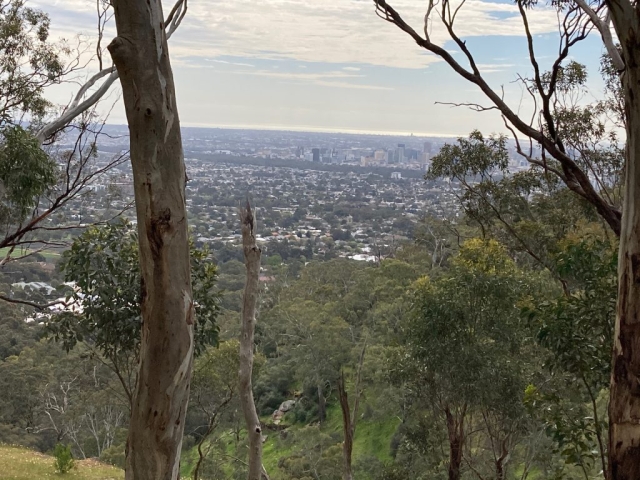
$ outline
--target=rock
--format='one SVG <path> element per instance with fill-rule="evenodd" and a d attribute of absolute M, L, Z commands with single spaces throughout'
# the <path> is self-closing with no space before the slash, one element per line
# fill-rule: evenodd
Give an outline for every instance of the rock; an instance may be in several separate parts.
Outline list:
<path fill-rule="evenodd" d="M 278 426 L 287 411 L 288 412 L 293 409 L 296 403 L 296 400 L 287 400 L 282 402 L 279 408 L 273 412 L 272 417 L 273 423 Z"/>

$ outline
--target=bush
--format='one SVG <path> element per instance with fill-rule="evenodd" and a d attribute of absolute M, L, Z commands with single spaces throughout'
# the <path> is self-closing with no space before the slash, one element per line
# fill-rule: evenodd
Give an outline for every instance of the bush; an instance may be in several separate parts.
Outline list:
<path fill-rule="evenodd" d="M 123 469 L 125 468 L 125 450 L 124 445 L 119 444 L 117 445 L 113 445 L 103 450 L 100 456 L 100 461 L 117 467 Z"/>
<path fill-rule="evenodd" d="M 54 448 L 53 455 L 55 458 L 54 466 L 56 472 L 62 474 L 67 473 L 74 468 L 74 460 L 69 446 L 58 443 Z"/>

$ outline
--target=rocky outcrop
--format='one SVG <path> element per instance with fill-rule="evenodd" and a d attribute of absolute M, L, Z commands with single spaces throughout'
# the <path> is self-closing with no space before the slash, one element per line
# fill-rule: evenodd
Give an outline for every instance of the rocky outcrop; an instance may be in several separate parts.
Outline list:
<path fill-rule="evenodd" d="M 294 400 L 287 400 L 282 402 L 278 409 L 273 412 L 272 417 L 273 424 L 279 425 L 282 419 L 286 413 L 294 408 L 296 401 Z"/>

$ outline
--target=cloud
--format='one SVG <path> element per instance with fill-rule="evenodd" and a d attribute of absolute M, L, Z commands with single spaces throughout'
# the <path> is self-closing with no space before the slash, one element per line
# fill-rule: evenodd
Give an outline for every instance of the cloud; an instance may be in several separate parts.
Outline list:
<path fill-rule="evenodd" d="M 493 73 L 502 72 L 511 69 L 517 65 L 514 64 L 504 64 L 500 63 L 492 64 L 484 64 L 480 63 L 476 65 L 481 72 L 482 73 Z"/>
<path fill-rule="evenodd" d="M 343 70 L 348 71 L 360 71 L 360 68 L 356 67 L 343 67 Z"/>
<path fill-rule="evenodd" d="M 245 75 L 250 75 L 261 76 L 279 79 L 285 82 L 312 85 L 335 88 L 374 90 L 393 90 L 392 88 L 384 86 L 359 83 L 350 82 L 349 79 L 361 78 L 365 75 L 351 74 L 340 71 L 332 71 L 315 73 L 281 72 L 276 72 L 267 70 L 243 71 L 231 71 L 226 73 Z"/>
<path fill-rule="evenodd" d="M 215 63 L 219 63 L 229 65 L 247 67 L 255 67 L 254 65 L 246 63 L 234 62 L 227 61 L 216 59 L 203 59 L 206 61 Z"/>
<path fill-rule="evenodd" d="M 422 68 L 437 60 L 434 56 L 425 54 L 407 35 L 375 15 L 373 0 L 216 0 L 189 2 L 189 10 L 180 28 L 171 40 L 171 55 L 175 58 L 196 56 L 202 58 L 228 57 L 347 64 L 353 63 L 406 68 Z M 516 5 L 482 0 L 467 0 L 456 18 L 456 30 L 460 36 L 468 40 L 468 45 L 473 49 L 472 37 L 491 35 L 511 35 L 522 36 L 524 32 Z M 32 0 L 34 4 L 52 15 L 52 28 L 68 37 L 81 31 L 90 35 L 95 24 L 94 2 L 88 0 Z M 530 27 L 534 35 L 556 32 L 557 24 L 556 10 L 539 7 L 529 12 Z M 425 3 L 412 0 L 393 0 L 392 4 L 419 33 L 422 29 Z M 430 33 L 432 40 L 442 45 L 448 40 L 445 29 L 434 25 Z M 171 7 L 167 1 L 165 10 Z"/>

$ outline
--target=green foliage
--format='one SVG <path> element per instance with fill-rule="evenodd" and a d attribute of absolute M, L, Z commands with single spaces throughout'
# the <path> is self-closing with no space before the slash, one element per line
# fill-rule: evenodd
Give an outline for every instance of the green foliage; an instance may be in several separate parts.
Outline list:
<path fill-rule="evenodd" d="M 556 385 L 557 389 L 553 389 L 546 385 L 544 389 L 539 389 L 533 385 L 526 386 L 523 402 L 532 418 L 538 419 L 542 424 L 543 431 L 553 443 L 552 452 L 561 456 L 568 465 L 584 466 L 590 469 L 598 459 L 597 437 L 592 415 L 589 414 L 589 409 L 576 398 L 576 391 L 566 386 Z M 568 380 L 564 378 L 564 383 Z"/>
<path fill-rule="evenodd" d="M 488 452 L 501 456 L 494 446 L 518 441 L 527 433 L 524 408 L 520 399 L 526 385 L 526 364 L 521 354 L 526 350 L 526 334 L 517 304 L 529 288 L 526 280 L 503 246 L 492 240 L 471 239 L 463 244 L 458 254 L 450 260 L 450 268 L 434 280 L 424 277 L 415 282 L 411 296 L 413 308 L 404 323 L 402 341 L 405 346 L 390 350 L 388 369 L 390 381 L 407 391 L 409 421 L 402 425 L 400 433 L 407 443 L 397 450 L 399 455 L 417 451 L 424 459 L 426 468 L 435 479 L 442 474 L 443 450 L 447 448 L 452 434 L 448 430 L 454 423 L 476 431 L 475 442 L 485 447 L 471 451 L 464 460 L 481 472 L 490 467 Z"/>
<path fill-rule="evenodd" d="M 20 126 L 6 126 L 0 132 L 0 186 L 0 218 L 4 222 L 20 222 L 29 214 L 37 204 L 40 196 L 52 188 L 57 179 L 57 170 L 56 163 L 41 149 L 37 140 L 28 132 Z"/>
<path fill-rule="evenodd" d="M 82 312 L 67 312 L 53 317 L 47 326 L 48 335 L 61 342 L 67 350 L 73 348 L 77 342 L 88 341 L 94 345 L 108 358 L 114 358 L 121 354 L 129 354 L 137 351 L 140 338 L 141 315 L 140 310 L 140 276 L 138 256 L 137 235 L 125 221 L 89 229 L 74 241 L 70 250 L 64 253 L 60 267 L 67 282 L 75 282 L 76 288 L 69 299 L 82 306 Z M 218 328 L 215 322 L 218 312 L 219 295 L 215 287 L 217 275 L 217 270 L 206 249 L 197 249 L 191 246 L 192 282 L 197 319 L 195 337 L 197 354 L 206 345 L 216 344 Z"/>
<path fill-rule="evenodd" d="M 104 450 L 103 451 L 100 456 L 100 460 L 105 463 L 119 468 L 124 469 L 126 464 L 126 456 L 125 449 L 123 445 L 117 444 L 119 445 L 114 445 Z"/>
<path fill-rule="evenodd" d="M 507 381 L 500 390 L 506 398 L 518 396 L 518 382 L 508 385 L 511 375 L 517 375 L 517 371 L 509 372 L 515 365 L 502 361 L 518 349 L 521 339 L 516 305 L 525 288 L 525 284 L 518 274 L 515 264 L 508 257 L 504 248 L 494 241 L 470 240 L 464 244 L 459 253 L 452 261 L 452 268 L 446 275 L 432 282 L 425 278 L 418 281 L 415 287 L 415 317 L 411 320 L 406 332 L 413 360 L 420 363 L 418 369 L 425 368 L 424 377 L 432 393 L 456 402 L 476 402 L 482 399 L 489 400 L 496 391 L 495 386 Z"/>
<path fill-rule="evenodd" d="M 71 452 L 71 448 L 67 445 L 59 443 L 54 447 L 53 454 L 55 459 L 54 464 L 55 471 L 58 473 L 63 474 L 70 472 L 74 467 L 75 463 Z"/>
<path fill-rule="evenodd" d="M 536 329 L 538 342 L 552 353 L 546 363 L 552 372 L 557 369 L 571 373 L 580 381 L 586 382 L 595 393 L 608 386 L 610 371 L 610 353 L 615 317 L 617 289 L 617 251 L 609 242 L 589 238 L 581 240 L 565 242 L 564 249 L 557 256 L 558 271 L 567 279 L 569 293 L 550 300 L 543 301 L 533 308 L 527 307 L 522 310 Z"/>
<path fill-rule="evenodd" d="M 580 466 L 600 465 L 606 452 L 606 408 L 601 405 L 600 396 L 609 386 L 611 347 L 616 308 L 617 284 L 617 248 L 608 241 L 588 236 L 581 238 L 570 238 L 562 243 L 562 249 L 556 256 L 559 271 L 567 280 L 564 294 L 527 305 L 522 309 L 535 334 L 535 339 L 548 353 L 543 358 L 543 365 L 552 376 L 527 387 L 524 401 L 532 415 L 543 422 L 545 432 L 553 442 L 555 451 L 561 455 L 567 463 Z"/>
<path fill-rule="evenodd" d="M 0 96 L 3 100 L 0 110 L 0 124 L 12 123 L 26 114 L 33 120 L 43 116 L 50 104 L 43 96 L 46 87 L 60 82 L 66 71 L 62 58 L 70 50 L 64 45 L 54 45 L 49 38 L 50 19 L 45 13 L 25 6 L 25 0 L 9 0 L 0 4 Z"/>
<path fill-rule="evenodd" d="M 108 358 L 114 358 L 121 354 L 135 351 L 140 341 L 140 278 L 138 256 L 137 236 L 127 223 L 123 221 L 104 226 L 91 228 L 87 230 L 73 242 L 71 248 L 64 253 L 60 266 L 66 281 L 75 283 L 75 288 L 69 299 L 82 306 L 81 313 L 67 312 L 53 317 L 47 326 L 47 332 L 55 341 L 61 341 L 66 351 L 74 348 L 77 342 L 87 341 L 95 345 Z"/>
<path fill-rule="evenodd" d="M 27 346 L 31 346 L 37 342 L 43 330 L 39 326 L 32 323 L 26 323 L 22 317 L 22 313 L 18 307 L 6 303 L 0 305 L 0 360 L 17 355 Z"/>
<path fill-rule="evenodd" d="M 194 337 L 195 341 L 195 354 L 199 355 L 207 345 L 217 345 L 219 328 L 216 322 L 220 309 L 220 293 L 217 287 L 218 274 L 217 267 L 213 261 L 210 252 L 206 247 L 199 249 L 191 241 L 190 246 L 191 274 L 196 320 Z"/>
<path fill-rule="evenodd" d="M 432 163 L 425 177 L 432 180 L 442 177 L 448 177 L 459 179 L 469 176 L 478 176 L 483 178 L 497 172 L 504 173 L 508 166 L 509 154 L 506 145 L 507 138 L 503 136 L 491 136 L 485 139 L 480 131 L 474 130 L 467 139 L 458 137 L 457 144 L 445 144 L 437 155 L 432 158 Z"/>

